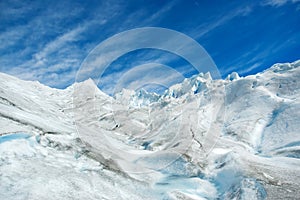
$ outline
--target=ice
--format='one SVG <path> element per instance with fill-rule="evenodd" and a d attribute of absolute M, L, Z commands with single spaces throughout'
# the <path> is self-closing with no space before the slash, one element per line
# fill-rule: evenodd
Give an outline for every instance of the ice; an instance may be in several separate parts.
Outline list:
<path fill-rule="evenodd" d="M 15 133 L 13 134 L 9 134 L 1 136 L 0 137 L 0 143 L 6 142 L 17 139 L 26 139 L 30 137 L 31 135 L 24 133 Z"/>
<path fill-rule="evenodd" d="M 99 90 L 92 79 L 77 83 L 64 90 L 53 89 L 37 82 L 23 81 L 0 72 L 0 189 L 1 199 L 141 199 L 296 199 L 300 197 L 300 134 L 300 60 L 292 63 L 276 64 L 263 72 L 245 77 L 239 77 L 237 73 L 232 73 L 224 80 L 213 80 L 209 73 L 196 75 L 172 86 L 162 95 L 151 93 L 144 90 L 132 91 L 124 89 L 113 97 L 107 95 Z"/>
<path fill-rule="evenodd" d="M 227 76 L 226 80 L 230 80 L 231 81 L 239 79 L 240 77 L 237 72 L 232 72 L 231 74 Z"/>

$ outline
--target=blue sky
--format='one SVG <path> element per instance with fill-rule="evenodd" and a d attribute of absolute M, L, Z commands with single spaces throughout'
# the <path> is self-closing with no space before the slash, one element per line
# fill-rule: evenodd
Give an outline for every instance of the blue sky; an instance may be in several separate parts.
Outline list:
<path fill-rule="evenodd" d="M 78 1 L 44 1 L 8 0 L 0 2 L 0 71 L 28 80 L 37 80 L 44 84 L 58 88 L 65 88 L 73 83 L 80 65 L 89 52 L 104 40 L 120 32 L 139 27 L 161 27 L 175 30 L 183 33 L 193 38 L 204 47 L 214 61 L 223 77 L 232 72 L 236 71 L 243 76 L 259 72 L 278 62 L 290 62 L 300 59 L 300 0 L 227 1 L 171 0 L 167 1 L 159 0 L 140 0 Z M 158 63 L 172 67 L 186 78 L 198 72 L 191 67 L 187 61 L 171 53 L 155 49 L 142 49 L 124 55 L 112 63 L 109 69 L 104 72 L 100 88 L 109 93 L 122 75 L 136 66 L 151 63 Z"/>

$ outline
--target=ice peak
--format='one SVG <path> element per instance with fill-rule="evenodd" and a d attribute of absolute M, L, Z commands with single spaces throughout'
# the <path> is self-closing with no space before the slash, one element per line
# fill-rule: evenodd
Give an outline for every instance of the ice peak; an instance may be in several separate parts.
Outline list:
<path fill-rule="evenodd" d="M 237 72 L 233 72 L 227 76 L 226 80 L 233 81 L 234 80 L 238 80 L 240 77 L 238 73 Z"/>
<path fill-rule="evenodd" d="M 270 68 L 266 70 L 270 70 L 276 73 L 283 73 L 283 72 L 291 70 L 300 66 L 300 60 L 298 60 L 292 63 L 279 63 L 275 64 Z"/>

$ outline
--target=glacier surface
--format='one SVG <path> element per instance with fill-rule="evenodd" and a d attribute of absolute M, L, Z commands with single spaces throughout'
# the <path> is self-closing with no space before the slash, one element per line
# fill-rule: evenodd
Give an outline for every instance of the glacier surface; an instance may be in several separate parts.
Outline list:
<path fill-rule="evenodd" d="M 133 91 L 124 89 L 113 97 L 107 95 L 98 89 L 91 79 L 73 85 L 63 90 L 54 89 L 43 85 L 38 82 L 25 81 L 0 73 L 0 199 L 174 199 L 300 199 L 300 190 L 300 60 L 292 63 L 276 64 L 263 72 L 245 77 L 239 77 L 237 73 L 230 74 L 225 80 L 212 80 L 210 74 L 199 74 L 171 87 L 162 95 L 152 94 L 143 90 Z"/>

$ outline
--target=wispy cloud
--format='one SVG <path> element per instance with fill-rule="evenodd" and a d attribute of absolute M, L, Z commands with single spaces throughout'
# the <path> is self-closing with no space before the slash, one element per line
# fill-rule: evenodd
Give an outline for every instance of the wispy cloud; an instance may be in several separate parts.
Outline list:
<path fill-rule="evenodd" d="M 78 24 L 72 22 L 71 19 L 76 19 L 77 16 L 84 15 L 84 9 L 80 6 L 70 5 L 65 7 L 70 11 L 60 10 L 61 6 L 52 4 L 48 7 L 40 9 L 43 4 L 35 3 L 29 7 L 21 6 L 22 2 L 16 1 L 14 5 L 20 5 L 18 9 L 13 6 L 10 7 L 6 5 L 3 14 L 4 18 L 8 19 L 13 15 L 15 20 L 21 19 L 21 16 L 26 16 L 27 23 L 21 26 L 16 26 L 4 32 L 0 36 L 0 40 L 4 49 L 18 45 L 19 52 L 11 52 L 5 51 L 0 64 L 6 72 L 28 80 L 38 80 L 48 85 L 56 87 L 62 87 L 67 82 L 71 82 L 75 77 L 76 71 L 87 54 L 89 50 L 97 45 L 95 41 L 81 44 L 81 40 L 87 40 L 86 35 L 95 30 L 102 30 L 99 33 L 100 38 L 105 39 L 105 37 L 130 28 L 142 26 L 155 26 L 160 19 L 176 5 L 179 1 L 171 1 L 163 5 L 160 9 L 150 11 L 143 7 L 132 12 L 127 15 L 124 9 L 127 5 L 119 1 L 112 3 L 102 2 L 95 6 L 89 14 L 88 21 L 86 17 Z M 171 57 L 167 55 L 154 59 L 150 59 L 144 62 L 165 62 L 170 61 Z M 115 21 L 115 17 L 125 19 L 120 25 L 119 21 Z M 108 61 L 111 57 L 109 54 L 117 52 L 106 52 L 106 58 Z M 99 26 L 105 26 L 105 28 L 100 29 Z M 97 64 L 104 61 L 98 60 Z M 25 55 L 22 58 L 20 52 Z M 117 74 L 111 74 L 114 78 Z M 35 9 L 40 11 L 33 12 Z"/>
<path fill-rule="evenodd" d="M 35 63 L 38 65 L 42 64 L 44 60 L 46 60 L 50 55 L 51 54 L 55 52 L 60 52 L 63 47 L 64 49 L 67 45 L 67 43 L 71 43 L 80 40 L 80 36 L 79 38 L 80 33 L 84 31 L 85 29 L 84 25 L 73 29 L 68 32 L 63 34 L 52 41 L 46 44 L 44 48 L 39 52 L 35 54 L 34 55 Z"/>
<path fill-rule="evenodd" d="M 109 9 L 102 7 L 105 11 L 101 15 L 95 10 L 96 15 L 91 14 L 92 18 L 88 20 L 85 18 L 80 19 L 80 16 L 85 15 L 83 7 L 74 3 L 68 6 L 69 2 L 65 2 L 65 4 L 51 4 L 46 6 L 42 3 L 35 2 L 30 6 L 26 6 L 20 1 L 15 1 L 7 5 L 0 5 L 3 8 L 0 17 L 0 21 L 22 20 L 22 25 L 13 26 L 14 22 L 5 26 L 7 30 L 0 32 L 0 40 L 1 44 L 0 51 L 2 55 L 0 59 L 0 70 L 23 79 L 30 80 L 38 80 L 43 83 L 55 87 L 66 87 L 74 81 L 75 73 L 85 56 L 94 44 L 90 42 L 82 43 L 82 40 L 86 40 L 86 34 L 90 32 L 96 27 L 98 28 L 104 25 L 112 16 L 105 12 L 109 11 L 113 13 L 117 13 L 115 9 L 119 9 L 118 5 L 107 5 Z M 62 10 L 60 8 L 67 7 Z"/>
<path fill-rule="evenodd" d="M 185 33 L 199 41 L 209 43 L 208 48 L 212 54 L 222 54 L 220 47 L 220 40 L 214 36 L 220 37 L 220 33 L 223 29 L 229 32 L 234 30 L 235 23 L 250 23 L 244 30 L 240 31 L 241 35 L 237 40 L 228 35 L 230 40 L 248 44 L 253 42 L 253 46 L 247 50 L 241 48 L 240 53 L 237 44 L 230 45 L 236 49 L 229 53 L 231 59 L 219 64 L 226 64 L 225 68 L 221 69 L 223 73 L 240 70 L 239 72 L 247 73 L 265 63 L 264 59 L 272 54 L 292 45 L 284 37 L 293 35 L 285 30 L 297 32 L 299 28 L 284 29 L 286 35 L 281 38 L 281 45 L 278 39 L 270 38 L 269 42 L 265 39 L 267 35 L 260 41 L 252 37 L 256 32 L 249 29 L 257 27 L 250 27 L 256 15 L 256 9 L 260 6 L 269 6 L 268 10 L 289 4 L 296 3 L 300 0 L 266 0 L 261 3 L 249 3 L 245 4 L 230 3 L 218 6 L 197 7 L 193 10 L 194 3 L 190 4 L 179 0 L 155 3 L 151 2 L 145 7 L 144 2 L 134 4 L 120 0 L 104 1 L 98 1 L 92 5 L 84 2 L 65 1 L 59 4 L 40 1 L 31 2 L 30 7 L 25 0 L 0 1 L 0 19 L 1 23 L 0 32 L 0 70 L 27 80 L 37 80 L 53 87 L 66 87 L 74 81 L 78 68 L 89 52 L 101 42 L 117 33 L 131 29 L 148 26 L 172 28 Z M 151 63 L 160 63 L 172 67 L 182 74 L 198 73 L 180 57 L 163 51 L 159 54 L 151 52 L 138 56 L 137 60 L 130 60 L 126 63 L 118 63 L 119 66 L 110 71 L 101 79 L 108 82 L 104 86 L 107 91 L 111 90 L 124 73 L 129 70 L 142 64 Z M 139 44 L 148 39 L 152 44 L 155 38 L 160 39 L 161 44 L 172 46 L 177 50 L 181 49 L 189 54 L 190 58 L 201 60 L 204 54 L 199 51 L 195 51 L 190 44 L 179 44 L 180 38 L 165 38 L 158 34 L 154 34 L 136 38 L 135 36 L 124 39 L 124 43 L 131 41 Z M 112 58 L 119 59 L 116 55 L 122 55 L 122 46 L 115 43 L 114 50 L 103 52 L 105 56 L 100 59 L 94 58 L 95 65 L 85 70 L 87 74 L 93 71 L 95 66 L 109 63 Z M 270 22 L 279 20 L 278 15 L 274 16 L 268 15 Z M 201 66 L 205 61 L 200 61 L 193 65 Z M 284 19 L 284 24 L 289 24 L 288 19 Z M 236 68 L 242 65 L 245 69 Z M 292 22 L 297 25 L 297 19 Z M 254 49 L 255 41 L 258 46 Z M 249 30 L 254 34 L 247 34 Z M 266 15 L 264 10 L 261 16 Z M 251 41 L 242 40 L 251 38 Z M 134 83 L 139 85 L 139 80 Z M 207 42 L 215 40 L 219 42 Z M 186 15 L 187 11 L 192 11 Z M 239 56 L 231 55 L 235 53 Z M 179 12 L 182 8 L 183 13 Z"/>
<path fill-rule="evenodd" d="M 178 32 L 160 28 L 144 28 L 142 29 L 136 29 L 121 33 L 106 40 L 94 49 L 82 65 L 80 69 L 76 81 L 82 81 L 88 78 L 94 78 L 101 77 L 103 73 L 109 69 L 110 64 L 121 56 L 132 51 L 141 49 L 150 48 L 162 50 L 173 53 L 173 56 L 169 56 L 156 58 L 151 58 L 151 60 L 147 60 L 147 62 L 152 62 L 155 60 L 161 63 L 163 59 L 169 59 L 168 63 L 171 63 L 175 53 L 175 60 L 179 56 L 186 60 L 188 62 L 193 66 L 195 71 L 207 73 L 209 71 L 215 72 L 215 74 L 211 74 L 216 78 L 220 78 L 220 76 L 216 67 L 212 60 L 204 49 L 196 42 L 192 39 Z M 113 80 L 109 78 L 100 80 L 105 85 L 104 81 L 113 82 Z M 116 74 L 111 72 L 107 75 L 114 77 L 114 81 Z M 146 77 L 145 73 L 139 77 L 137 75 L 135 78 L 139 78 Z M 128 65 L 123 68 L 129 69 Z M 154 76 L 152 80 L 156 80 Z M 110 88 L 107 85 L 106 88 Z"/>
<path fill-rule="evenodd" d="M 160 19 L 175 6 L 178 2 L 177 0 L 172 0 L 174 1 L 171 1 L 165 5 L 159 10 L 153 14 L 148 18 L 143 21 L 143 24 L 147 25 L 145 26 L 153 25 L 153 23 Z"/>
<path fill-rule="evenodd" d="M 262 5 L 269 6 L 279 7 L 284 5 L 288 3 L 295 3 L 300 2 L 300 0 L 265 0 L 262 4 Z"/>
<path fill-rule="evenodd" d="M 20 26 L 15 27 L 15 29 L 10 29 L 5 31 L 0 34 L 0 42 L 1 46 L 0 47 L 0 51 L 2 51 L 6 49 L 8 49 L 15 45 L 23 39 L 24 35 L 25 35 L 28 33 L 28 29 L 24 25 L 20 25 Z M 16 28 L 17 30 L 17 31 L 15 30 Z"/>
<path fill-rule="evenodd" d="M 236 59 L 231 61 L 229 65 L 233 65 L 230 67 L 221 68 L 222 74 L 226 75 L 234 71 L 238 72 L 240 74 L 247 74 L 252 71 L 259 68 L 264 68 L 269 67 L 269 66 L 265 64 L 265 62 L 269 55 L 277 55 L 279 52 L 284 51 L 290 46 L 295 45 L 295 41 L 299 40 L 300 36 L 297 34 L 291 36 L 291 38 L 283 43 L 279 41 L 275 42 L 276 43 L 270 44 L 262 43 L 258 45 L 250 51 L 243 54 Z M 287 61 L 291 62 L 295 60 L 281 60 L 275 56 L 274 58 L 273 56 L 271 63 L 268 64 L 271 65 L 278 62 L 287 62 Z"/>
<path fill-rule="evenodd" d="M 78 63 L 80 63 L 81 54 L 86 52 L 78 50 L 78 48 L 73 48 L 74 46 L 72 44 L 80 39 L 80 33 L 85 30 L 85 26 L 81 26 L 73 29 L 68 32 L 61 35 L 46 44 L 41 50 L 34 54 L 33 54 L 31 59 L 24 62 L 16 66 L 8 68 L 7 72 L 11 74 L 27 80 L 38 80 L 48 85 L 56 87 L 60 87 L 65 86 L 66 83 L 70 84 L 75 76 L 73 71 L 78 68 Z M 6 58 L 10 60 L 15 54 L 11 54 Z M 69 74 L 73 74 L 73 78 L 70 77 Z M 20 56 L 20 52 L 17 52 L 18 56 Z"/>
<path fill-rule="evenodd" d="M 259 67 L 261 67 L 262 63 L 263 62 L 257 62 L 259 63 L 254 63 L 254 64 L 249 66 L 245 68 L 243 68 L 237 72 L 240 74 L 245 74 L 250 72 L 255 69 Z"/>
<path fill-rule="evenodd" d="M 129 89 L 134 90 L 142 87 L 148 84 L 154 84 L 161 85 L 167 88 L 176 83 L 183 81 L 184 77 L 183 75 L 171 67 L 158 63 L 148 63 L 140 65 L 139 65 L 123 74 L 122 75 L 119 80 L 118 83 L 115 88 L 116 92 L 121 91 L 122 88 L 126 87 Z"/>
<path fill-rule="evenodd" d="M 220 15 L 214 20 L 212 20 L 204 24 L 201 24 L 200 26 L 193 30 L 191 34 L 197 39 L 205 35 L 215 29 L 225 24 L 236 17 L 241 16 L 245 16 L 252 12 L 252 8 L 249 4 L 248 6 L 238 8 L 225 14 L 221 15 Z"/>
<path fill-rule="evenodd" d="M 112 95 L 118 92 L 123 88 L 125 88 L 133 90 L 145 87 L 150 84 L 153 84 L 159 87 L 168 88 L 174 84 L 182 82 L 185 77 L 184 74 L 189 73 L 192 69 L 188 66 L 181 66 L 181 69 L 174 69 L 173 67 L 169 66 L 159 63 L 146 63 L 144 64 L 138 65 L 133 68 L 129 69 L 128 68 L 121 71 L 112 73 L 107 76 L 101 77 L 98 85 L 102 90 L 108 94 Z"/>

